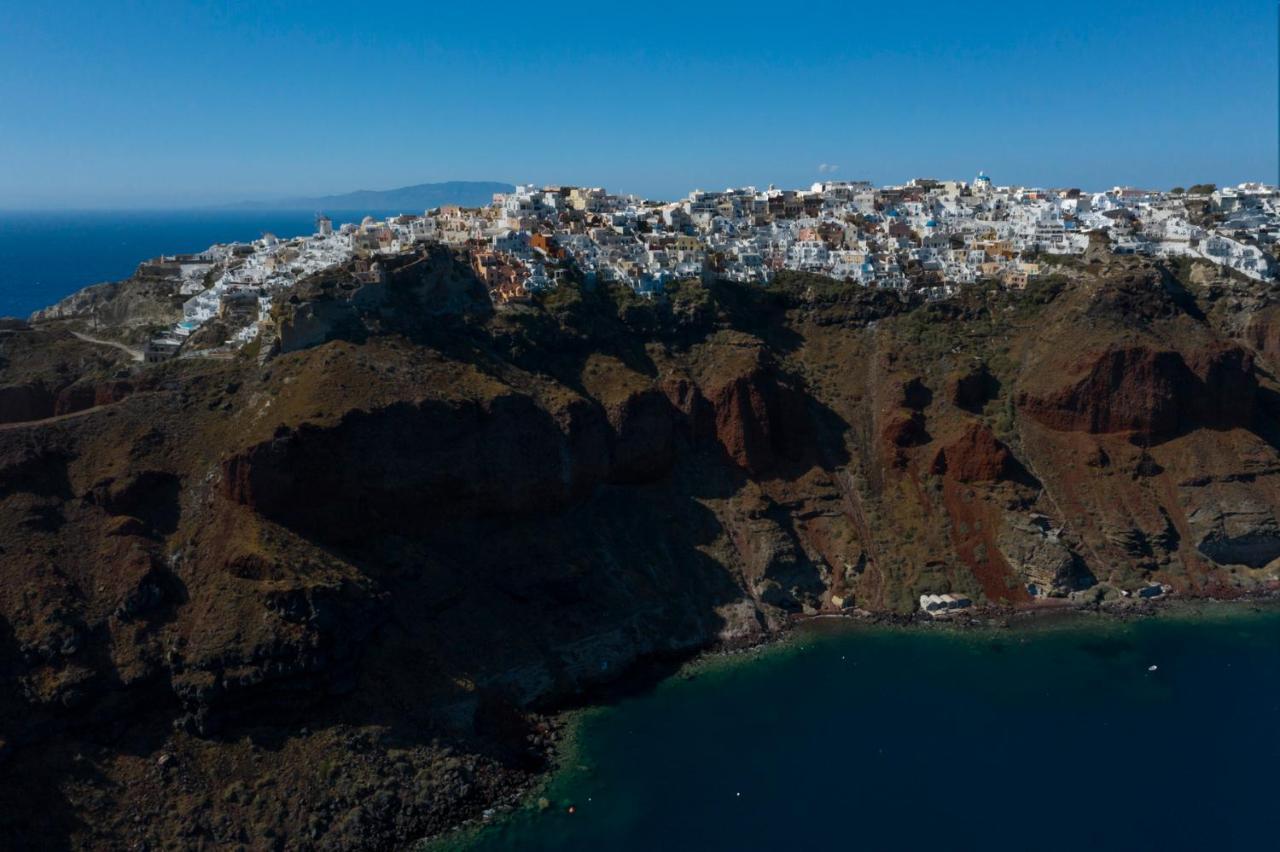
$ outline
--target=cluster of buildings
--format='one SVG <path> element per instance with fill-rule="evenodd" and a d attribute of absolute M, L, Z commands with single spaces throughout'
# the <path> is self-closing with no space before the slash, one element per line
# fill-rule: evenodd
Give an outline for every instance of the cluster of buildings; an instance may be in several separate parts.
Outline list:
<path fill-rule="evenodd" d="M 971 182 L 916 180 L 902 186 L 876 188 L 866 182 L 826 181 L 804 190 L 740 188 L 716 192 L 696 191 L 674 203 L 610 194 L 599 188 L 521 186 L 482 209 L 445 208 L 419 224 L 420 235 L 471 250 L 473 263 L 501 302 L 551 286 L 566 275 L 625 284 L 644 294 L 658 293 L 671 280 L 709 276 L 744 282 L 766 283 L 780 270 L 807 271 L 875 287 L 924 289 L 932 297 L 950 296 L 960 284 L 989 279 L 1019 288 L 1040 272 L 1039 255 L 1084 253 L 1091 232 L 1105 232 L 1114 252 L 1203 258 L 1263 281 L 1276 276 L 1276 245 L 1280 237 L 1280 191 L 1261 184 L 1162 193 L 1118 187 L 1103 193 L 997 186 L 983 173 Z"/>
<path fill-rule="evenodd" d="M 958 610 L 968 609 L 973 605 L 971 599 L 964 595 L 947 593 L 948 594 L 922 594 L 919 598 L 920 611 L 935 617 L 945 615 Z"/>
<path fill-rule="evenodd" d="M 700 277 L 766 284 L 781 270 L 811 272 L 872 287 L 921 290 L 931 298 L 946 298 L 966 283 L 992 279 L 1017 289 L 1041 273 L 1040 256 L 1083 254 L 1094 231 L 1107 234 L 1112 252 L 1202 258 L 1258 280 L 1275 279 L 1280 228 L 1280 189 L 1257 183 L 1160 192 L 1118 187 L 1103 192 L 996 185 L 983 173 L 971 181 L 914 180 L 904 185 L 877 188 L 866 182 L 824 181 L 804 190 L 746 188 L 692 192 L 681 200 L 666 202 L 609 193 L 600 188 L 522 185 L 478 209 L 447 206 L 419 215 L 403 215 L 334 226 L 322 216 L 313 235 L 282 241 L 269 234 L 250 244 L 215 245 L 201 255 L 159 259 L 180 276 L 187 299 L 183 320 L 154 344 L 159 358 L 181 349 L 183 339 L 217 316 L 236 328 L 230 346 L 253 339 L 277 297 L 303 277 L 354 258 L 363 261 L 362 274 L 376 277 L 378 258 L 415 250 L 421 243 L 436 242 L 462 250 L 497 304 L 519 300 L 568 280 L 620 283 L 648 297 L 660 293 L 670 281 Z"/>
<path fill-rule="evenodd" d="M 220 319 L 230 332 L 220 349 L 236 348 L 256 338 L 268 320 L 273 300 L 289 290 L 298 281 L 310 275 L 347 262 L 353 256 L 349 234 L 335 232 L 328 218 L 318 217 L 316 234 L 284 241 L 269 233 L 251 243 L 216 244 L 200 254 L 162 257 L 141 266 L 140 272 L 169 270 L 171 278 L 176 273 L 180 295 L 184 297 L 183 318 L 164 333 L 150 341 L 144 353 L 148 361 L 162 360 L 181 354 L 188 338 L 211 320 Z M 212 350 L 202 349 L 202 355 Z"/>

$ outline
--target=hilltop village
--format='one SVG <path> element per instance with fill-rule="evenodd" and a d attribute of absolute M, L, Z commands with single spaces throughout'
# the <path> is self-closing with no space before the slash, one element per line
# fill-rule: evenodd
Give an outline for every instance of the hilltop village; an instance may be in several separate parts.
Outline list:
<path fill-rule="evenodd" d="M 1212 599 L 1268 600 L 1280 596 L 1280 288 L 1277 284 L 1277 189 L 1255 185 L 1161 193 L 996 188 L 983 177 L 969 183 L 821 184 L 803 192 L 736 190 L 659 203 L 578 188 L 519 187 L 479 207 L 318 226 L 303 238 L 270 237 L 146 262 L 128 280 L 91 286 L 28 320 L 0 320 L 0 673 L 0 770 L 24 781 L 0 798 L 0 850 L 37 836 L 63 848 L 234 848 L 260 836 L 285 849 L 405 848 L 523 795 L 548 765 L 553 712 L 629 688 L 702 650 L 758 644 L 808 618 L 1003 628 L 1079 612 L 1084 625 Z M 1139 678 L 1153 662 L 1125 653 L 1117 663 Z"/>
<path fill-rule="evenodd" d="M 217 245 L 200 254 L 158 258 L 142 267 L 151 275 L 170 276 L 186 298 L 182 319 L 148 345 L 148 361 L 184 354 L 184 342 L 212 318 L 222 319 L 225 339 L 211 351 L 234 349 L 255 338 L 267 323 L 273 301 L 307 276 L 355 260 L 356 277 L 376 281 L 387 257 L 415 252 L 429 242 L 462 251 L 496 305 L 522 300 L 567 280 L 620 283 L 647 297 L 657 297 L 673 281 L 711 276 L 738 282 L 767 284 L 780 269 L 810 272 L 869 287 L 918 291 L 931 300 L 951 297 L 963 284 L 989 280 L 1008 288 L 1022 288 L 1042 272 L 1046 258 L 1085 253 L 1092 234 L 1105 234 L 1112 253 L 1204 259 L 1259 281 L 1275 279 L 1280 238 L 1280 190 L 1257 182 L 1226 188 L 1202 185 L 1159 192 L 1120 187 L 1101 192 L 996 185 L 983 173 L 972 182 L 917 179 L 904 185 L 877 188 L 866 182 L 825 181 L 803 190 L 741 188 L 715 192 L 698 190 L 675 202 L 653 201 L 594 188 L 524 185 L 481 208 L 443 207 L 423 213 L 340 225 L 319 215 L 315 234 L 283 241 L 268 233 L 254 243 Z"/>

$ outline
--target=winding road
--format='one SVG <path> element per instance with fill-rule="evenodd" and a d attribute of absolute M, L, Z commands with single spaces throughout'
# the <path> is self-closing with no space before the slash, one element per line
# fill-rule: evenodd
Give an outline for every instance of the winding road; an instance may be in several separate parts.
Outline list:
<path fill-rule="evenodd" d="M 117 349 L 125 353 L 133 360 L 139 362 L 144 361 L 144 354 L 141 350 L 130 347 L 120 342 L 97 338 L 75 331 L 70 332 L 77 338 L 83 341 L 94 344 L 109 346 Z"/>

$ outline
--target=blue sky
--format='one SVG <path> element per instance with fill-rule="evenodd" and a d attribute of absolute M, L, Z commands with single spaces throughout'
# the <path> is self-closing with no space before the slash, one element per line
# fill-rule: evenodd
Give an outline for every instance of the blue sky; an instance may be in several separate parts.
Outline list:
<path fill-rule="evenodd" d="M 664 197 L 735 184 L 802 186 L 820 178 L 819 164 L 834 165 L 836 177 L 894 183 L 914 176 L 969 177 L 983 168 L 1001 182 L 1100 188 L 1121 182 L 1149 186 L 1277 178 L 1276 4 L 1270 0 L 1036 3 L 856 3 L 611 3 L 255 2 L 65 2 L 0 4 L 0 207 L 180 206 L 460 179 L 579 183 Z"/>

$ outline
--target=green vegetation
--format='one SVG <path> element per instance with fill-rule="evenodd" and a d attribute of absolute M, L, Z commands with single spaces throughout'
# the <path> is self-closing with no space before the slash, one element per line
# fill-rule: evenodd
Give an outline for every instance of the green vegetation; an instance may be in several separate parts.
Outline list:
<path fill-rule="evenodd" d="M 994 346 L 1012 330 L 1009 320 L 1010 315 L 1019 320 L 1030 318 L 1056 296 L 1064 279 L 1057 275 L 1037 280 L 1024 291 L 1005 291 L 995 282 L 986 281 L 964 286 L 956 300 L 926 303 L 897 319 L 896 329 L 904 341 L 919 349 L 923 360 L 930 361 L 952 353 L 986 359 L 999 348 Z"/>
<path fill-rule="evenodd" d="M 704 336 L 713 328 L 721 314 L 717 293 L 695 278 L 673 282 L 658 296 L 649 298 L 639 295 L 627 286 L 612 283 L 590 286 L 578 283 L 565 283 L 538 296 L 535 303 L 562 329 L 607 347 L 625 334 L 638 335 L 647 339 L 687 338 Z M 535 323 L 531 318 L 526 325 Z"/>
<path fill-rule="evenodd" d="M 673 317 L 688 322 L 699 324 L 708 323 L 715 318 L 718 308 L 713 292 L 697 279 L 680 280 L 667 286 L 666 296 Z"/>
<path fill-rule="evenodd" d="M 1083 269 L 1086 265 L 1083 260 L 1079 255 L 1048 253 L 1041 253 L 1035 258 L 1041 265 L 1061 267 L 1069 269 Z"/>
<path fill-rule="evenodd" d="M 862 285 L 814 273 L 790 270 L 781 270 L 766 288 L 766 292 L 787 302 L 799 299 L 806 301 L 830 301 L 845 297 L 853 296 L 866 289 Z"/>
<path fill-rule="evenodd" d="M 933 563 L 923 566 L 910 587 L 910 594 L 909 601 L 913 610 L 919 596 L 923 594 L 945 594 L 953 591 L 951 582 L 946 566 L 940 563 Z"/>
<path fill-rule="evenodd" d="M 1010 293 L 1015 310 L 1021 314 L 1037 313 L 1038 309 L 1052 302 L 1065 288 L 1070 281 L 1066 276 L 1059 274 L 1053 274 L 1035 277 L 1029 280 L 1027 286 L 1021 291 L 1014 291 Z"/>
<path fill-rule="evenodd" d="M 562 314 L 573 310 L 582 303 L 584 296 L 584 285 L 577 282 L 567 282 L 540 293 L 535 298 L 536 302 L 550 312 L 556 314 Z"/>
<path fill-rule="evenodd" d="M 992 425 L 994 434 L 1002 441 L 1007 444 L 1013 444 L 1016 438 L 1016 408 L 1012 395 L 1006 395 L 1000 411 Z"/>

